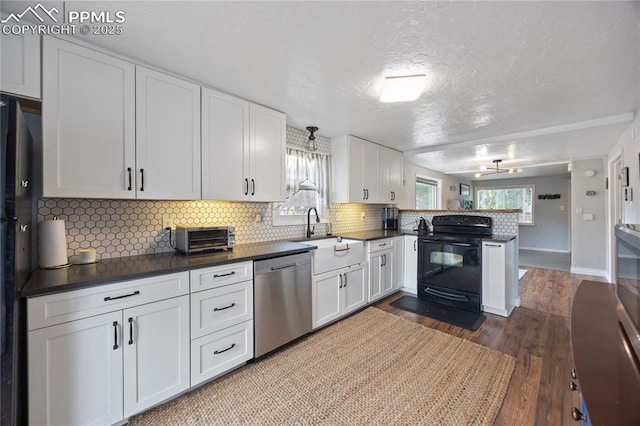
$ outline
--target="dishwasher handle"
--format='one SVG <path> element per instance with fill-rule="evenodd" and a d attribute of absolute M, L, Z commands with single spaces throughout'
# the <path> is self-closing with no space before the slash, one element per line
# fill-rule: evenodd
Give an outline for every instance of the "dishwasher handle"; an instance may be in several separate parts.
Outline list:
<path fill-rule="evenodd" d="M 292 268 L 297 266 L 297 264 L 292 264 L 288 265 L 274 267 L 270 267 L 271 271 L 276 271 L 285 269 Z"/>

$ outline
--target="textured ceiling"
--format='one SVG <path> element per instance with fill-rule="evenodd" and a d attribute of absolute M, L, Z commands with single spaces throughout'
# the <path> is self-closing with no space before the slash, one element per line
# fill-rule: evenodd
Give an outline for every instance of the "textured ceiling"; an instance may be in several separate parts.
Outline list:
<path fill-rule="evenodd" d="M 529 2 L 202 2 L 114 2 L 95 1 L 66 3 L 67 10 L 123 10 L 127 13 L 122 36 L 78 36 L 87 41 L 285 112 L 289 123 L 296 127 L 319 126 L 321 135 L 331 137 L 348 133 L 405 151 L 405 158 L 444 173 L 471 170 L 499 156 L 523 166 L 605 154 L 628 126 L 640 98 L 640 48 L 639 40 L 640 4 L 633 2 L 575 1 Z M 426 73 L 429 77 L 428 89 L 417 102 L 384 104 L 377 101 L 382 77 L 395 74 Z"/>

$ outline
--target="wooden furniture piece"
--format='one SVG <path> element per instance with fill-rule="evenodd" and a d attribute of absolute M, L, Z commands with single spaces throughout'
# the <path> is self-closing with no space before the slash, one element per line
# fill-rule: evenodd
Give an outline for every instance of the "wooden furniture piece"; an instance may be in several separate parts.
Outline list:
<path fill-rule="evenodd" d="M 640 367 L 618 321 L 614 286 L 602 282 L 582 281 L 575 295 L 571 311 L 571 343 L 575 366 L 570 383 L 571 389 L 580 390 L 583 402 L 583 408 L 573 408 L 573 418 L 587 425 L 640 425 Z"/>

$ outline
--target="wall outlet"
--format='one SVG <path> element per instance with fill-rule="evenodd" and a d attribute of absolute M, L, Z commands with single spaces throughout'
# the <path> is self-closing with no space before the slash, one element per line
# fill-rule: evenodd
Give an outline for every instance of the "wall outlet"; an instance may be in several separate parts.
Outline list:
<path fill-rule="evenodd" d="M 172 230 L 175 230 L 175 227 L 174 218 L 170 216 L 163 216 L 162 221 L 162 229 L 165 230 L 169 228 Z"/>

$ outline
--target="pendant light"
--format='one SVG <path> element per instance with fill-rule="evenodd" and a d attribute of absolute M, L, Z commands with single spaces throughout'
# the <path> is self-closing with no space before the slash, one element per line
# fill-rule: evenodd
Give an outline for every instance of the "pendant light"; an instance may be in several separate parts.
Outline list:
<path fill-rule="evenodd" d="M 309 126 L 305 129 L 310 132 L 310 134 L 307 141 L 305 145 L 305 149 L 308 151 L 313 152 L 317 151 L 318 147 L 316 142 L 316 138 L 314 134 L 316 132 L 320 129 L 317 128 L 319 127 Z"/>

